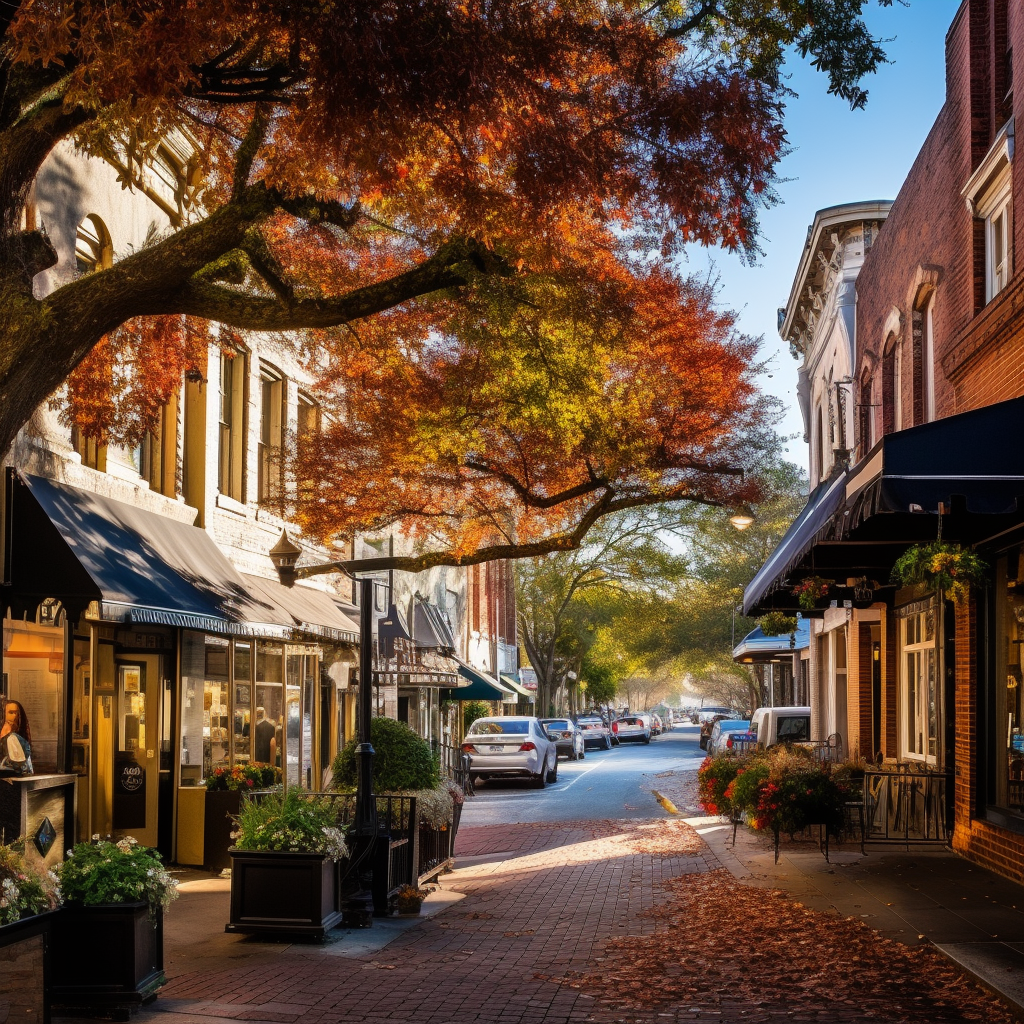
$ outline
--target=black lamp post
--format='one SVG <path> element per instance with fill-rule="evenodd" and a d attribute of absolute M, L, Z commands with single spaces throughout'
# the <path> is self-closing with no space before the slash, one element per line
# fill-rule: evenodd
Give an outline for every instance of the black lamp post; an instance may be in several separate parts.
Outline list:
<path fill-rule="evenodd" d="M 377 816 L 372 777 L 374 752 L 371 741 L 373 662 L 373 632 L 374 578 L 356 577 L 360 594 L 360 650 L 357 726 L 359 742 L 356 748 L 357 768 L 357 789 L 354 827 L 349 837 L 353 861 L 358 867 L 361 889 L 348 902 L 344 920 L 350 926 L 367 927 L 371 925 L 373 908 L 372 889 L 373 852 L 377 836 Z M 284 586 L 291 587 L 300 576 L 297 563 L 301 550 L 282 529 L 282 535 L 269 554 Z"/>

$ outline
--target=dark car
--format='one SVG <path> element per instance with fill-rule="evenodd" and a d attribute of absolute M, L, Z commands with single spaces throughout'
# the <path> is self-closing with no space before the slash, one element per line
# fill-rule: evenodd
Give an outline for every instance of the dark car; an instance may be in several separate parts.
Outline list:
<path fill-rule="evenodd" d="M 551 740 L 555 742 L 557 754 L 566 756 L 570 760 L 584 759 L 585 753 L 584 735 L 570 719 L 541 719 L 540 721 Z"/>

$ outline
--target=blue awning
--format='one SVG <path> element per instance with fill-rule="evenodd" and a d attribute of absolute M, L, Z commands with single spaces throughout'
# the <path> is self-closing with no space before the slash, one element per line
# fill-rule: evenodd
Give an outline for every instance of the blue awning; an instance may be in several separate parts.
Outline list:
<path fill-rule="evenodd" d="M 94 603 L 99 619 L 132 624 L 157 624 L 210 632 L 286 639 L 295 634 L 308 634 L 355 643 L 359 628 L 341 612 L 326 593 L 307 587 L 284 588 L 278 581 L 240 575 L 204 529 L 95 493 L 25 473 L 12 477 L 8 542 L 8 571 L 14 592 L 26 602 L 55 596 L 77 611 Z"/>

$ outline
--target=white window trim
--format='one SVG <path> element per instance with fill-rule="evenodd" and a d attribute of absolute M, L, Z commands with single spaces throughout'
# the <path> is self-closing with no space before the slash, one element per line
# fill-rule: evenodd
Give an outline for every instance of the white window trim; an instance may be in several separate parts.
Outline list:
<path fill-rule="evenodd" d="M 990 149 L 962 190 L 962 195 L 972 216 L 985 221 L 986 270 L 985 287 L 986 304 L 1005 288 L 1013 274 L 1012 215 L 1012 161 L 1014 153 L 1014 121 L 1012 117 L 1000 131 Z M 1004 249 L 1002 274 L 997 274 L 996 241 L 996 225 L 1003 219 L 1002 240 Z"/>
<path fill-rule="evenodd" d="M 922 351 L 924 378 L 923 382 L 924 396 L 924 422 L 932 422 L 935 418 L 935 371 L 934 328 L 933 315 L 935 298 L 934 293 L 928 297 L 922 316 L 922 326 L 924 333 Z"/>
<path fill-rule="evenodd" d="M 907 626 L 911 620 L 928 613 L 919 612 L 898 619 L 898 704 L 900 721 L 899 730 L 900 754 L 902 758 L 937 766 L 942 746 L 943 717 L 941 671 L 938 640 L 940 635 L 939 609 L 936 601 L 932 606 L 931 613 L 934 617 L 932 640 L 923 640 L 913 644 L 906 644 Z M 924 752 L 918 752 L 909 734 L 910 723 L 908 713 L 909 682 L 906 671 L 906 655 L 911 652 L 923 654 L 931 652 L 934 678 L 934 693 L 936 705 L 936 731 L 935 738 L 936 751 L 933 755 L 927 750 L 929 739 L 927 717 L 927 697 L 921 692 L 916 692 L 915 715 L 924 719 Z"/>

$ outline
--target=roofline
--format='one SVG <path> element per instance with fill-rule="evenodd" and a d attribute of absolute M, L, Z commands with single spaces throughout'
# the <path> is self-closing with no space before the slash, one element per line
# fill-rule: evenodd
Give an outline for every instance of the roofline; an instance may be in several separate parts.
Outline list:
<path fill-rule="evenodd" d="M 788 342 L 795 310 L 821 237 L 825 229 L 852 222 L 858 222 L 867 219 L 885 219 L 895 200 L 870 200 L 836 205 L 818 210 L 809 228 L 807 237 L 785 308 L 786 316 L 779 330 L 780 337 Z"/>

